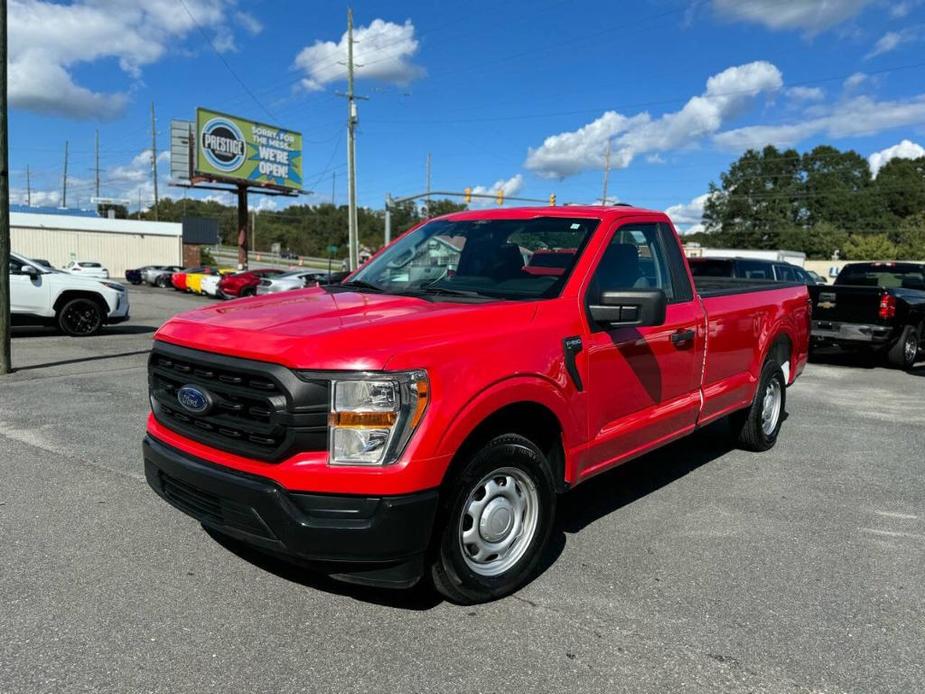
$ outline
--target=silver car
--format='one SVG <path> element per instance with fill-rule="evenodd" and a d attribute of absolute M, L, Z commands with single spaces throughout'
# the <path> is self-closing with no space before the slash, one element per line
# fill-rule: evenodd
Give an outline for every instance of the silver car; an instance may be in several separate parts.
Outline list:
<path fill-rule="evenodd" d="M 142 280 L 152 286 L 165 287 L 169 287 L 171 275 L 175 272 L 180 272 L 183 268 L 179 266 L 155 266 L 145 270 L 142 274 Z"/>
<path fill-rule="evenodd" d="M 261 279 L 257 287 L 257 294 L 260 295 L 294 290 L 314 286 L 319 283 L 327 283 L 327 274 L 311 271 L 301 270 Z"/>

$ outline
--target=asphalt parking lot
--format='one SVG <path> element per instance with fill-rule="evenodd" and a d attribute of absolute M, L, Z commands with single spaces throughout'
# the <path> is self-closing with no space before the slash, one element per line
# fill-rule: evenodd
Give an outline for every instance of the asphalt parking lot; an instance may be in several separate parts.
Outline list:
<path fill-rule="evenodd" d="M 17 372 L 0 384 L 0 692 L 404 691 L 909 692 L 925 690 L 925 364 L 908 374 L 837 356 L 811 366 L 788 394 L 788 417 L 776 449 L 756 455 L 729 448 L 722 424 L 600 477 L 564 497 L 553 544 L 541 576 L 513 597 L 473 608 L 443 603 L 428 591 L 376 592 L 333 583 L 215 540 L 195 522 L 162 502 L 144 482 L 140 451 L 147 406 L 145 362 L 154 329 L 170 315 L 209 301 L 167 290 L 132 289 L 133 320 L 89 339 L 64 338 L 44 330 L 18 330 L 12 343 Z"/>

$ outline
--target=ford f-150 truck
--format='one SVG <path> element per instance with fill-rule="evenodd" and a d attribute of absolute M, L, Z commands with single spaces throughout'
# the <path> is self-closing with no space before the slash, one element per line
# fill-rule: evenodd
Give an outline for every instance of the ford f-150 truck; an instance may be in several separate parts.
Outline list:
<path fill-rule="evenodd" d="M 844 266 L 837 276 L 833 286 L 814 286 L 809 289 L 814 303 L 811 337 L 814 347 L 833 345 L 848 349 L 881 352 L 892 366 L 909 370 L 915 363 L 921 347 L 925 342 L 925 263 L 889 262 L 851 263 Z"/>
<path fill-rule="evenodd" d="M 604 471 L 729 415 L 740 444 L 756 452 L 774 446 L 783 420 L 786 390 L 807 363 L 810 316 L 806 286 L 716 277 L 695 284 L 668 216 L 626 206 L 510 209 L 456 213 L 424 223 L 393 242 L 342 283 L 232 302 L 175 316 L 158 330 L 149 363 L 150 413 L 143 449 L 147 481 L 159 495 L 209 528 L 267 552 L 314 565 L 345 581 L 398 587 L 411 586 L 425 575 L 447 597 L 462 604 L 489 600 L 512 592 L 532 578 L 551 532 L 558 495 Z M 556 263 L 530 263 L 535 254 L 558 259 Z"/>

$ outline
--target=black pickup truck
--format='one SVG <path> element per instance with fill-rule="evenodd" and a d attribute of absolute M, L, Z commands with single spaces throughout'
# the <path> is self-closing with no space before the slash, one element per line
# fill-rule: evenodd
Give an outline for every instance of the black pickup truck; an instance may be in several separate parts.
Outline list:
<path fill-rule="evenodd" d="M 809 287 L 812 303 L 812 343 L 813 347 L 833 345 L 848 349 L 863 349 L 883 352 L 892 366 L 908 369 L 913 366 L 925 339 L 925 264 L 906 262 L 871 262 L 846 264 L 832 286 L 814 285 Z"/>

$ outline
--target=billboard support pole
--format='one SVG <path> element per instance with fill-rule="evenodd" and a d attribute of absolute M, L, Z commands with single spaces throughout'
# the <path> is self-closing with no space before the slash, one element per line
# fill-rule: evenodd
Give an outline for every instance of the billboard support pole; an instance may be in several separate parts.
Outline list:
<path fill-rule="evenodd" d="M 10 247 L 8 145 L 7 80 L 7 0 L 0 0 L 0 375 L 12 372 L 11 345 L 11 317 L 9 271 Z"/>
<path fill-rule="evenodd" d="M 238 236 L 237 240 L 238 246 L 238 270 L 246 270 L 248 263 L 248 249 L 247 245 L 248 233 L 248 187 L 244 184 L 237 185 L 238 203 Z"/>

